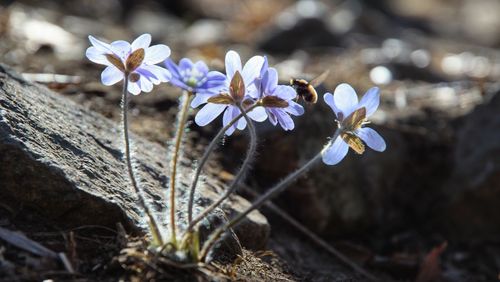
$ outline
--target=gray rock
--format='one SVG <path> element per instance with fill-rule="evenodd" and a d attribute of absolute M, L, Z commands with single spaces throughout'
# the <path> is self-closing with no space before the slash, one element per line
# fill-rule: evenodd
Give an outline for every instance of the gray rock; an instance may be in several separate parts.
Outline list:
<path fill-rule="evenodd" d="M 482 239 L 497 239 L 500 232 L 498 206 L 500 195 L 500 130 L 500 119 L 498 115 L 500 108 L 500 90 L 497 90 L 489 102 L 479 106 L 471 113 L 464 118 L 464 123 L 457 133 L 456 145 L 454 149 L 453 167 L 450 179 L 447 185 L 447 195 L 452 196 L 451 204 L 445 209 L 444 218 L 440 221 L 449 227 L 454 237 Z"/>
<path fill-rule="evenodd" d="M 144 226 L 142 213 L 136 204 L 136 198 L 130 187 L 121 152 L 121 133 L 117 124 L 96 113 L 84 109 L 75 103 L 40 86 L 27 82 L 4 66 L 0 65 L 0 203 L 8 206 L 15 210 L 37 213 L 41 216 L 56 222 L 60 227 L 69 228 L 84 225 L 101 225 L 114 227 L 117 222 L 121 222 L 132 231 L 140 231 Z M 163 147 L 131 134 L 136 153 L 134 157 L 137 173 L 147 198 L 163 224 L 167 226 L 165 207 L 168 181 L 167 152 Z M 236 230 L 243 247 L 255 249 L 265 245 L 270 232 L 270 228 L 265 217 L 255 210 Z M 224 185 L 213 177 L 205 177 L 198 190 L 197 209 L 208 204 L 217 197 Z M 186 188 L 191 178 L 192 170 L 191 160 L 183 159 L 179 169 L 178 206 L 183 206 L 185 202 Z M 235 196 L 222 207 L 228 218 L 246 207 L 250 204 L 241 197 Z M 183 212 L 179 212 L 179 219 L 185 218 Z"/>

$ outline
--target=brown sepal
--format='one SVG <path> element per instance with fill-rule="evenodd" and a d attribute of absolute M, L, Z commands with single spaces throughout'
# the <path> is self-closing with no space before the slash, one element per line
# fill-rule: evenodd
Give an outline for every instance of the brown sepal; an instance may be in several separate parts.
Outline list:
<path fill-rule="evenodd" d="M 113 54 L 105 54 L 107 60 L 121 71 L 123 72 L 125 71 L 125 67 L 120 58 Z"/>
<path fill-rule="evenodd" d="M 367 108 L 363 107 L 356 110 L 343 120 L 343 126 L 346 130 L 353 131 L 360 128 L 362 125 L 365 120 L 366 122 L 366 109 Z"/>
<path fill-rule="evenodd" d="M 261 102 L 262 106 L 266 107 L 270 107 L 285 108 L 289 106 L 289 103 L 286 101 L 278 97 L 274 96 L 267 96 L 263 98 Z"/>
<path fill-rule="evenodd" d="M 139 48 L 131 53 L 128 57 L 126 63 L 126 70 L 130 72 L 134 71 L 136 68 L 140 66 L 144 59 L 145 55 L 145 51 L 143 48 Z"/>
<path fill-rule="evenodd" d="M 233 104 L 234 102 L 233 98 L 229 95 L 226 93 L 220 93 L 222 94 L 215 95 L 211 97 L 207 100 L 207 102 L 215 104 Z"/>
<path fill-rule="evenodd" d="M 243 100 L 245 93 L 245 86 L 244 81 L 239 71 L 236 71 L 231 81 L 229 89 L 231 97 L 232 96 L 234 100 L 234 101 L 239 102 Z"/>
<path fill-rule="evenodd" d="M 364 145 L 359 137 L 351 133 L 345 132 L 344 131 L 341 135 L 341 138 L 358 154 L 363 154 L 365 150 L 365 146 Z"/>

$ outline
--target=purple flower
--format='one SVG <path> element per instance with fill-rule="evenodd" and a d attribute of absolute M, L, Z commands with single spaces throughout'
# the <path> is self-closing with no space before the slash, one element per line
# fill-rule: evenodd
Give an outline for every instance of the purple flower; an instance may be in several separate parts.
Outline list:
<path fill-rule="evenodd" d="M 143 34 L 133 41 L 132 44 L 122 40 L 115 41 L 110 44 L 100 41 L 89 35 L 89 40 L 93 46 L 89 47 L 86 51 L 87 58 L 93 62 L 107 66 L 101 75 L 101 80 L 104 85 L 112 85 L 122 80 L 127 76 L 129 81 L 128 90 L 132 94 L 137 95 L 141 92 L 151 92 L 153 85 L 157 85 L 162 82 L 167 82 L 171 76 L 169 71 L 154 64 L 162 62 L 170 55 L 170 50 L 168 46 L 164 45 L 155 45 L 150 47 L 151 37 L 149 34 Z"/>
<path fill-rule="evenodd" d="M 200 126 L 204 126 L 212 121 L 223 112 L 223 125 L 225 126 L 241 112 L 237 105 L 247 108 L 253 105 L 255 101 L 253 97 L 258 90 L 255 84 L 255 80 L 259 77 L 264 61 L 263 56 L 254 56 L 242 67 L 240 56 L 236 52 L 231 50 L 227 53 L 225 58 L 226 74 L 225 84 L 220 91 L 220 94 L 211 96 L 207 101 L 208 103 L 199 111 L 195 117 L 195 122 Z M 266 119 L 267 115 L 263 107 L 257 107 L 247 114 L 252 119 L 260 122 Z M 242 118 L 228 129 L 225 134 L 230 135 L 234 132 L 236 128 L 241 130 L 245 128 L 247 124 L 246 119 Z M 241 87 L 237 89 L 231 89 L 231 84 L 236 73 L 241 76 Z M 239 92 L 242 88 L 245 92 Z"/>
<path fill-rule="evenodd" d="M 271 123 L 275 126 L 278 122 L 284 130 L 294 130 L 294 123 L 290 115 L 301 116 L 304 112 L 303 107 L 292 100 L 298 95 L 292 87 L 283 85 L 278 85 L 278 74 L 275 68 L 268 68 L 265 72 L 260 82 L 261 104 L 263 105 Z"/>
<path fill-rule="evenodd" d="M 220 92 L 224 87 L 226 79 L 225 75 L 216 71 L 210 71 L 205 63 L 201 61 L 194 63 L 189 59 L 185 58 L 180 60 L 179 65 L 176 65 L 171 59 L 165 60 L 165 65 L 172 75 L 170 83 L 184 90 L 192 92 L 196 95 L 191 104 L 192 107 L 196 107 L 206 102 L 209 97 Z"/>
<path fill-rule="evenodd" d="M 373 114 L 378 108 L 380 96 L 378 87 L 374 87 L 368 90 L 359 102 L 355 91 L 350 85 L 343 83 L 336 87 L 333 95 L 327 92 L 324 96 L 325 101 L 332 109 L 337 117 L 337 121 L 340 131 L 339 136 L 332 142 L 330 146 L 324 149 L 322 154 L 323 162 L 328 165 L 334 165 L 340 162 L 347 154 L 349 147 L 359 154 L 363 153 L 365 149 L 363 142 L 371 148 L 376 151 L 383 152 L 386 148 L 386 144 L 383 138 L 374 130 L 370 128 L 363 128 L 362 126 L 368 123 L 367 118 Z"/>

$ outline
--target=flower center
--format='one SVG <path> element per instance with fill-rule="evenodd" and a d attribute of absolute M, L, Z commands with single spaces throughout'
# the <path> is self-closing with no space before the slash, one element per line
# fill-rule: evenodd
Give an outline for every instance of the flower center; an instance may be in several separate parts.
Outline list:
<path fill-rule="evenodd" d="M 186 82 L 187 85 L 194 88 L 194 87 L 198 86 L 198 79 L 195 77 L 189 77 Z"/>
<path fill-rule="evenodd" d="M 203 82 L 205 74 L 201 72 L 194 68 L 193 69 L 185 70 L 182 74 L 183 78 L 184 76 L 184 81 L 186 84 L 187 85 L 194 88 L 199 86 Z"/>

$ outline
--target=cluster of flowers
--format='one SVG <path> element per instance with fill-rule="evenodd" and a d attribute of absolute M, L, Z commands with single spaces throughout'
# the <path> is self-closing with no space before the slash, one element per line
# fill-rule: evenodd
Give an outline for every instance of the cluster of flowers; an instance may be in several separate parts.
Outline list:
<path fill-rule="evenodd" d="M 224 134 L 231 135 L 236 129 L 241 130 L 245 129 L 249 121 L 263 122 L 268 119 L 275 126 L 279 124 L 284 130 L 293 130 L 295 126 L 292 116 L 301 116 L 305 109 L 297 102 L 297 92 L 292 86 L 279 84 L 278 74 L 275 68 L 269 67 L 267 58 L 263 56 L 253 56 L 243 66 L 239 55 L 234 51 L 227 52 L 225 59 L 225 74 L 217 71 L 210 71 L 205 63 L 201 61 L 193 63 L 190 59 L 184 58 L 177 64 L 169 59 L 170 49 L 165 45 L 150 46 L 152 37 L 148 34 L 143 34 L 131 43 L 119 40 L 108 44 L 89 35 L 92 46 L 87 49 L 86 54 L 89 60 L 107 66 L 101 75 L 102 84 L 111 85 L 123 80 L 125 86 L 124 93 L 138 94 L 151 91 L 154 86 L 166 81 L 191 94 L 191 107 L 196 108 L 203 105 L 194 118 L 196 125 L 204 126 L 210 123 L 223 113 L 222 122 L 225 129 Z M 375 130 L 363 126 L 368 123 L 367 119 L 376 111 L 379 105 L 379 89 L 375 87 L 368 90 L 359 102 L 353 87 L 345 83 L 339 85 L 332 94 L 327 92 L 323 97 L 326 104 L 334 111 L 337 127 L 333 136 L 319 154 L 325 165 L 337 165 L 348 153 L 349 147 L 359 154 L 363 153 L 365 149 L 363 142 L 373 150 L 384 151 L 386 147 L 384 140 Z M 163 63 L 164 67 L 156 64 Z"/>

